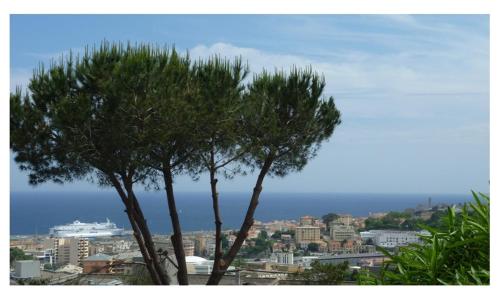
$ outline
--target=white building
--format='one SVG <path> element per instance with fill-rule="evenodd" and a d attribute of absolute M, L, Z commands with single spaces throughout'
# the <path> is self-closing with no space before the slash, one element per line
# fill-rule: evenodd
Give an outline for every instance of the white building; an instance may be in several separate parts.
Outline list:
<path fill-rule="evenodd" d="M 412 243 L 420 243 L 421 241 L 419 235 L 426 235 L 430 234 L 426 231 L 408 231 L 386 230 L 372 230 L 360 233 L 362 239 L 366 241 L 369 239 L 371 239 L 375 245 L 388 248 L 392 248 L 402 246 L 406 246 Z"/>
<path fill-rule="evenodd" d="M 293 252 L 276 252 L 271 254 L 271 261 L 272 261 L 279 264 L 293 264 L 294 262 L 294 257 Z"/>
<path fill-rule="evenodd" d="M 19 261 L 15 261 L 14 266 L 15 271 L 14 274 L 15 278 L 25 279 L 34 278 L 38 278 L 41 276 L 40 273 L 40 261 L 36 260 L 21 260 Z"/>
<path fill-rule="evenodd" d="M 213 266 L 213 260 L 208 260 L 204 258 L 196 256 L 186 256 L 186 263 L 188 274 L 203 274 L 207 275 L 211 274 L 211 273 Z M 230 266 L 229 265 L 228 270 L 234 270 L 235 268 L 234 266 Z"/>
<path fill-rule="evenodd" d="M 213 256 L 215 255 L 215 251 L 216 245 L 215 238 L 211 238 L 206 240 L 205 249 L 206 250 L 205 253 L 206 256 Z"/>
<path fill-rule="evenodd" d="M 310 268 L 312 263 L 317 260 L 318 260 L 318 256 L 300 256 L 302 257 L 298 257 L 294 260 L 294 264 L 296 264 L 305 268 Z"/>

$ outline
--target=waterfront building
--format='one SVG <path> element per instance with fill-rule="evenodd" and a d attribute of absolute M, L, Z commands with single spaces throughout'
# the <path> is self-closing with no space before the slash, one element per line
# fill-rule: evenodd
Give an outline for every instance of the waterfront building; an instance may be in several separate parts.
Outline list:
<path fill-rule="evenodd" d="M 294 230 L 297 225 L 298 224 L 289 221 L 281 220 L 276 220 L 271 222 L 265 223 L 263 224 L 263 228 L 271 234 L 277 231 L 283 231 Z"/>
<path fill-rule="evenodd" d="M 321 239 L 320 234 L 320 228 L 315 226 L 300 226 L 296 228 L 295 236 L 296 242 L 296 243 L 300 245 L 300 247 L 307 247 L 307 244 L 312 243 L 320 243 Z"/>
<path fill-rule="evenodd" d="M 197 274 L 210 275 L 212 271 L 213 265 L 214 260 L 208 260 L 204 258 L 197 256 L 186 256 L 186 263 L 188 274 Z M 230 271 L 235 269 L 235 267 L 233 266 L 229 266 L 228 270 Z"/>
<path fill-rule="evenodd" d="M 370 231 L 364 231 L 360 232 L 360 236 L 363 241 L 366 242 L 370 240 L 371 240 L 373 244 L 377 235 L 374 229 Z"/>
<path fill-rule="evenodd" d="M 299 220 L 300 226 L 313 226 L 315 218 L 311 216 L 303 216 L 301 217 L 300 218 L 300 222 Z"/>
<path fill-rule="evenodd" d="M 49 238 L 44 241 L 44 248 L 49 249 L 53 249 L 54 263 L 58 265 L 65 265 L 70 264 L 78 266 L 80 265 L 83 259 L 89 256 L 89 243 L 88 239 L 84 238 Z"/>
<path fill-rule="evenodd" d="M 426 235 L 429 233 L 426 231 L 408 231 L 386 230 L 371 230 L 369 231 L 360 233 L 362 239 L 367 242 L 370 238 L 375 245 L 387 248 L 391 248 L 403 246 L 406 246 L 412 243 L 419 243 L 422 241 L 418 235 Z"/>
<path fill-rule="evenodd" d="M 343 225 L 334 224 L 336 225 L 333 225 L 331 223 L 330 228 L 330 239 L 333 241 L 337 241 L 341 242 L 345 240 L 352 240 L 356 237 L 356 233 L 353 227 L 353 226 L 341 224 Z M 351 221 L 347 220 L 348 224 Z"/>
<path fill-rule="evenodd" d="M 337 255 L 321 256 L 316 259 L 322 264 L 340 264 L 346 261 L 352 266 L 380 266 L 384 261 L 388 259 L 383 253 L 377 252 L 372 253 L 365 253 L 343 254 Z"/>

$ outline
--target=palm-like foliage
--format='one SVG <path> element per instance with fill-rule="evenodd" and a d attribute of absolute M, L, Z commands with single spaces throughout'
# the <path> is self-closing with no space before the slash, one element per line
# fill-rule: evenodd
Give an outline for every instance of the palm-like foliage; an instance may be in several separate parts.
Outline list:
<path fill-rule="evenodd" d="M 386 264 L 379 277 L 368 274 L 359 274 L 360 284 L 390 284 L 413 285 L 444 285 L 448 284 L 471 285 L 480 285 L 489 284 L 490 222 L 489 195 L 473 193 L 474 203 L 468 203 L 463 206 L 461 212 L 457 214 L 454 207 L 448 208 L 448 213 L 445 219 L 446 231 L 422 225 L 422 228 L 430 232 L 430 236 L 421 236 L 424 244 L 413 244 L 405 248 L 401 248 L 399 254 L 393 254 L 381 249 L 391 259 Z"/>

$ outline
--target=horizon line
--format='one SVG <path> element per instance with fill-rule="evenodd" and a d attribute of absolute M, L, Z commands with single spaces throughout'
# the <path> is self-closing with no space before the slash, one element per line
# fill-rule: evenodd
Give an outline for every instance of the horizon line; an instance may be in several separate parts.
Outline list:
<path fill-rule="evenodd" d="M 384 194 L 387 195 L 434 195 L 432 196 L 441 195 L 450 195 L 463 196 L 470 195 L 471 191 L 478 192 L 489 194 L 490 190 L 485 192 L 477 190 L 472 189 L 467 192 L 457 193 L 459 192 L 358 192 L 336 191 L 267 191 L 263 190 L 262 193 L 273 194 L 305 194 L 309 193 L 320 194 L 357 194 L 380 195 Z M 35 191 L 31 190 L 26 190 L 10 191 L 10 194 L 17 193 L 31 193 L 35 192 L 44 193 L 89 193 L 93 194 L 100 193 L 116 193 L 116 191 L 110 189 L 110 190 L 87 191 L 83 190 L 66 191 L 48 190 Z M 194 191 L 183 190 L 179 191 L 175 191 L 175 193 L 187 193 L 198 194 L 205 193 L 210 194 L 210 192 L 202 191 Z M 162 190 L 155 190 L 147 191 L 144 190 L 140 191 L 136 191 L 136 193 L 156 194 L 165 192 Z M 244 194 L 252 192 L 250 191 L 237 191 L 231 190 L 229 191 L 219 191 L 219 193 Z"/>

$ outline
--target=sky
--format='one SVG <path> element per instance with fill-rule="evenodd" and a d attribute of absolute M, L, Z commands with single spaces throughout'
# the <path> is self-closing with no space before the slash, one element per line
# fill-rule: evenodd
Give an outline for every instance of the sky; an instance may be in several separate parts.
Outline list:
<path fill-rule="evenodd" d="M 317 156 L 300 172 L 281 178 L 266 178 L 263 191 L 278 192 L 421 193 L 454 194 L 468 194 L 470 190 L 489 192 L 490 155 L 489 140 L 489 17 L 484 15 L 228 15 L 11 15 L 11 40 L 10 44 L 11 90 L 28 84 L 33 69 L 71 51 L 80 52 L 88 45 L 100 44 L 101 40 L 144 43 L 173 46 L 195 58 L 219 54 L 228 57 L 240 56 L 249 63 L 252 72 L 257 73 L 262 70 L 289 69 L 292 65 L 309 66 L 326 76 L 325 97 L 333 96 L 342 116 L 342 122 L 328 142 L 324 142 Z M 29 187 L 27 174 L 18 170 L 11 153 L 10 168 L 11 191 L 97 191 L 102 189 L 91 183 L 75 182 L 62 185 L 50 183 Z M 257 174 L 219 181 L 220 191 L 251 192 Z M 185 176 L 175 178 L 175 190 L 188 192 L 209 191 L 208 175 L 195 182 Z"/>

